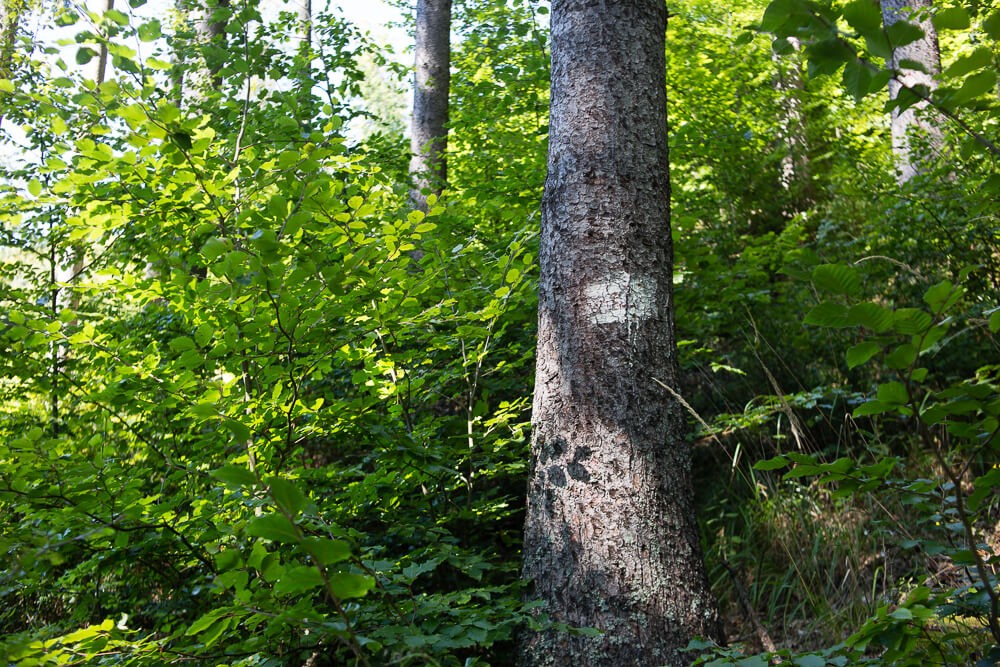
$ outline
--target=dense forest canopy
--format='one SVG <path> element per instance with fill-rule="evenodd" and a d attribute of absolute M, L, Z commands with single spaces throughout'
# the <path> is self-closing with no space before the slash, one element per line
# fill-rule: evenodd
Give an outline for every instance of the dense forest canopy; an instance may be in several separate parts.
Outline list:
<path fill-rule="evenodd" d="M 539 285 L 558 246 L 539 242 L 556 224 L 552 160 L 549 114 L 558 77 L 604 66 L 599 58 L 566 61 L 553 37 L 585 3 L 568 0 L 395 0 L 418 53 L 399 54 L 328 6 L 267 0 L 180 0 L 174 4 L 108 0 L 99 10 L 43 0 L 0 0 L 0 662 L 11 665 L 342 665 L 512 665 L 542 636 L 566 646 L 603 647 L 615 641 L 616 623 L 581 627 L 535 596 L 551 573 L 533 566 L 539 524 L 525 493 L 559 492 L 597 476 L 581 449 L 565 451 L 567 476 L 534 476 L 532 410 L 538 338 Z M 668 0 L 664 54 L 636 53 L 657 72 L 601 84 L 647 101 L 651 127 L 660 127 L 664 71 L 667 121 L 648 142 L 669 152 L 669 174 L 637 173 L 633 182 L 657 182 L 671 225 L 643 247 L 672 246 L 671 340 L 649 343 L 677 362 L 660 380 L 681 441 L 663 443 L 692 482 L 694 542 L 711 594 L 698 602 L 722 630 L 688 637 L 670 661 L 712 665 L 993 665 L 1000 661 L 1000 107 L 1000 5 L 994 0 Z M 442 137 L 412 132 L 403 92 L 420 67 L 422 11 L 447 6 L 447 79 Z M 608 299 L 644 295 L 626 277 Z M 622 601 L 598 579 L 591 600 Z M 632 125 L 613 109 L 607 137 Z M 692 581 L 675 581 L 663 599 L 691 592 Z M 614 6 L 663 8 L 647 0 L 624 0 Z M 602 325 L 618 317 L 610 306 L 593 316 Z M 639 148 L 623 138 L 611 158 Z M 680 550 L 676 543 L 620 552 Z M 558 288 L 542 297 L 560 306 Z"/>

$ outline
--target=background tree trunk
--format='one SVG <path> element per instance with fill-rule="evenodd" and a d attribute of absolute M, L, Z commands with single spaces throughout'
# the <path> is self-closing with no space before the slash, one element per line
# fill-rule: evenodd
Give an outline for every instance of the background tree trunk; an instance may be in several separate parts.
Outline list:
<path fill-rule="evenodd" d="M 418 0 L 416 11 L 414 98 L 411 134 L 412 156 L 409 169 L 412 183 L 411 200 L 415 207 L 426 210 L 426 191 L 440 194 L 447 177 L 446 163 L 447 125 L 449 114 L 451 0 Z"/>
<path fill-rule="evenodd" d="M 783 113 L 780 129 L 786 152 L 781 158 L 779 178 L 781 187 L 796 194 L 796 205 L 799 210 L 807 208 L 813 203 L 814 197 L 809 166 L 809 144 L 802 99 L 805 93 L 805 83 L 803 77 L 801 57 L 801 41 L 793 36 L 787 39 L 792 52 L 784 55 L 774 54 L 773 59 L 778 70 L 774 85 L 780 96 L 780 102 Z"/>
<path fill-rule="evenodd" d="M 889 66 L 899 74 L 888 82 L 891 100 L 897 99 L 903 87 L 925 86 L 932 91 L 937 85 L 934 78 L 940 71 L 940 54 L 936 29 L 926 11 L 932 7 L 932 0 L 881 0 L 883 21 L 886 28 L 902 20 L 917 24 L 924 32 L 924 37 L 907 45 L 894 48 Z M 895 108 L 892 112 L 892 143 L 897 165 L 898 179 L 901 184 L 910 180 L 943 144 L 943 136 L 938 117 L 928 110 L 926 102 L 920 102 L 902 111 Z M 921 64 L 927 72 L 900 67 L 900 63 L 905 60 L 914 61 Z M 919 20 L 910 17 L 915 13 L 920 13 Z M 919 145 L 913 145 L 916 137 Z"/>
<path fill-rule="evenodd" d="M 520 644 L 522 665 L 679 665 L 691 660 L 677 651 L 694 635 L 716 635 L 717 613 L 706 582 L 692 501 L 685 424 L 677 403 L 661 383 L 676 387 L 677 369 L 672 314 L 672 249 L 670 236 L 664 40 L 667 10 L 659 0 L 631 0 L 613 3 L 555 0 L 552 4 L 552 80 L 548 172 L 543 203 L 538 347 L 533 416 L 533 438 L 524 550 L 524 573 L 555 622 L 601 629 L 599 638 L 554 631 L 528 634 Z"/>
<path fill-rule="evenodd" d="M 19 27 L 20 15 L 24 8 L 23 0 L 0 0 L 0 78 L 9 79 L 13 71 L 14 54 Z M 0 106 L 0 124 L 1 126 L 5 116 L 3 108 Z"/>

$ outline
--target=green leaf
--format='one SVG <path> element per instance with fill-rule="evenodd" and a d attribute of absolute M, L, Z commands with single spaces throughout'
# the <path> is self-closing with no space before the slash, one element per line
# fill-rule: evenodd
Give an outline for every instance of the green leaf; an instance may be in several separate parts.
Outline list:
<path fill-rule="evenodd" d="M 848 308 L 844 305 L 831 302 L 824 302 L 811 309 L 806 315 L 804 319 L 805 324 L 824 327 L 839 328 L 850 326 L 848 319 Z"/>
<path fill-rule="evenodd" d="M 904 343 L 893 350 L 885 357 L 885 363 L 889 368 L 897 370 L 902 370 L 910 367 L 916 359 L 917 351 L 915 347 L 908 343 Z"/>
<path fill-rule="evenodd" d="M 854 0 L 843 7 L 843 15 L 845 19 L 853 28 L 863 34 L 873 30 L 881 30 L 882 24 L 882 15 L 878 3 L 871 0 Z"/>
<path fill-rule="evenodd" d="M 937 30 L 964 30 L 970 28 L 970 20 L 968 14 L 964 8 L 956 6 L 942 9 L 937 12 L 932 18 L 932 23 Z"/>
<path fill-rule="evenodd" d="M 879 343 L 872 341 L 865 341 L 849 348 L 846 355 L 848 367 L 852 369 L 865 363 L 874 356 L 879 353 L 882 347 Z"/>
<path fill-rule="evenodd" d="M 162 36 L 160 20 L 154 19 L 139 26 L 138 31 L 137 30 L 139 38 L 142 42 L 149 42 L 154 41 Z"/>
<path fill-rule="evenodd" d="M 877 400 L 883 404 L 898 405 L 906 404 L 909 400 L 908 392 L 905 385 L 897 381 L 884 383 L 879 385 L 877 391 Z"/>
<path fill-rule="evenodd" d="M 37 197 L 41 195 L 42 189 L 42 185 L 39 180 L 33 178 L 28 182 L 27 187 L 28 191 L 33 197 Z"/>
<path fill-rule="evenodd" d="M 996 10 L 989 15 L 982 23 L 981 26 L 984 32 L 993 40 L 1000 41 L 1000 10 Z"/>
<path fill-rule="evenodd" d="M 303 545 L 307 552 L 311 554 L 321 565 L 326 566 L 349 559 L 351 555 L 350 545 L 346 541 L 316 537 L 309 537 L 304 540 Z"/>
<path fill-rule="evenodd" d="M 828 664 L 826 658 L 818 655 L 805 655 L 803 656 L 798 656 L 793 659 L 793 664 L 796 667 L 824 667 Z"/>
<path fill-rule="evenodd" d="M 900 334 L 909 335 L 919 334 L 923 332 L 932 325 L 933 321 L 931 315 L 921 309 L 909 308 L 903 308 L 894 311 L 894 330 Z"/>
<path fill-rule="evenodd" d="M 1000 486 L 1000 468 L 994 467 L 974 481 L 974 489 L 968 498 L 968 503 L 970 510 L 974 511 L 978 509 L 983 500 L 994 497 L 994 490 Z"/>
<path fill-rule="evenodd" d="M 307 503 L 307 499 L 304 493 L 293 483 L 285 479 L 278 477 L 269 477 L 267 480 L 270 495 L 281 508 L 293 516 L 298 515 Z"/>
<path fill-rule="evenodd" d="M 109 9 L 104 12 L 105 17 L 118 25 L 123 27 L 129 25 L 129 17 L 124 13 L 115 9 Z"/>
<path fill-rule="evenodd" d="M 951 103 L 956 104 L 964 104 L 984 95 L 988 93 L 992 94 L 997 84 L 997 73 L 992 70 L 985 70 L 969 76 L 964 82 L 960 89 L 949 98 Z"/>
<path fill-rule="evenodd" d="M 225 240 L 215 237 L 214 237 L 207 240 L 202 247 L 200 252 L 205 259 L 210 261 L 214 260 L 229 250 L 229 245 Z"/>
<path fill-rule="evenodd" d="M 248 525 L 246 531 L 248 535 L 265 538 L 276 542 L 291 543 L 299 543 L 301 540 L 298 532 L 293 524 L 281 514 L 271 513 L 254 518 Z"/>
<path fill-rule="evenodd" d="M 913 620 L 913 612 L 909 608 L 901 607 L 888 614 L 889 617 L 898 620 Z"/>
<path fill-rule="evenodd" d="M 182 131 L 175 131 L 168 134 L 174 144 L 184 151 L 188 151 L 193 147 L 192 138 L 189 133 Z"/>
<path fill-rule="evenodd" d="M 990 49 L 981 45 L 970 54 L 961 57 L 955 60 L 944 72 L 945 76 L 951 78 L 955 78 L 963 76 L 973 71 L 991 66 L 993 57 Z"/>
<path fill-rule="evenodd" d="M 348 573 L 336 573 L 329 577 L 331 591 L 337 597 L 341 599 L 355 598 L 363 596 L 374 587 L 375 581 L 371 576 Z"/>
<path fill-rule="evenodd" d="M 858 417 L 882 414 L 891 410 L 892 406 L 887 405 L 877 400 L 870 400 L 856 407 L 852 413 L 852 417 Z"/>
<path fill-rule="evenodd" d="M 213 609 L 196 620 L 184 633 L 187 636 L 195 635 L 207 629 L 219 619 L 229 613 L 227 609 Z"/>
<path fill-rule="evenodd" d="M 947 323 L 942 323 L 931 328 L 923 335 L 913 335 L 913 344 L 916 350 L 919 355 L 931 348 L 947 334 L 948 328 Z"/>
<path fill-rule="evenodd" d="M 993 333 L 1000 331 L 1000 309 L 992 313 L 989 318 L 988 324 L 989 330 Z"/>
<path fill-rule="evenodd" d="M 274 586 L 274 593 L 279 595 L 299 593 L 322 586 L 324 582 L 322 574 L 318 568 L 311 566 L 297 566 L 286 569 Z"/>
<path fill-rule="evenodd" d="M 168 344 L 171 350 L 178 353 L 197 348 L 193 339 L 187 336 L 180 336 L 172 339 Z"/>
<path fill-rule="evenodd" d="M 932 313 L 939 315 L 948 309 L 960 300 L 964 293 L 964 288 L 956 288 L 949 280 L 945 280 L 938 283 L 927 290 L 923 296 L 923 300 L 930 306 Z"/>
<path fill-rule="evenodd" d="M 232 487 L 250 487 L 256 484 L 256 475 L 244 466 L 234 465 L 228 465 L 208 473 L 213 477 Z"/>
<path fill-rule="evenodd" d="M 77 52 L 75 58 L 78 65 L 87 65 L 93 58 L 98 56 L 97 52 L 89 47 L 80 47 Z"/>
<path fill-rule="evenodd" d="M 812 279 L 817 288 L 825 291 L 848 296 L 856 296 L 860 291 L 861 284 L 859 275 L 856 269 L 843 264 L 825 264 L 816 267 L 812 273 Z"/>
<path fill-rule="evenodd" d="M 862 302 L 851 307 L 848 314 L 848 321 L 853 325 L 862 326 L 876 333 L 882 333 L 887 331 L 892 328 L 894 321 L 894 315 L 892 310 L 871 302 Z"/>
<path fill-rule="evenodd" d="M 753 467 L 756 470 L 766 471 L 780 469 L 788 466 L 789 464 L 787 457 L 779 455 L 773 458 L 755 463 Z"/>
<path fill-rule="evenodd" d="M 831 75 L 838 71 L 842 66 L 857 59 L 857 53 L 842 39 L 836 37 L 812 42 L 806 48 L 808 60 L 808 68 L 810 76 Z"/>
<path fill-rule="evenodd" d="M 844 87 L 854 98 L 856 102 L 860 102 L 871 90 L 874 77 L 874 72 L 867 64 L 860 60 L 856 60 L 848 62 L 843 71 L 843 83 Z"/>
<path fill-rule="evenodd" d="M 226 418 L 222 420 L 223 426 L 232 433 L 239 443 L 245 443 L 250 441 L 252 437 L 252 433 L 249 427 L 248 427 L 241 422 L 230 418 Z"/>
<path fill-rule="evenodd" d="M 205 647 L 209 647 L 217 641 L 223 633 L 227 630 L 234 619 L 227 617 L 220 619 L 208 629 L 201 634 L 201 642 Z"/>
<path fill-rule="evenodd" d="M 899 21 L 886 28 L 886 33 L 893 48 L 898 48 L 920 40 L 924 38 L 924 31 L 916 24 L 905 21 Z"/>

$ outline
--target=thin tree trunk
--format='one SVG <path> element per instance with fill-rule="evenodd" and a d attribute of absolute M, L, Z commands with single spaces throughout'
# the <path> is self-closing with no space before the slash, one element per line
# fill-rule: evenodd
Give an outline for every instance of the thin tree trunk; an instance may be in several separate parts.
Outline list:
<path fill-rule="evenodd" d="M 409 169 L 412 183 L 411 200 L 416 209 L 427 210 L 426 193 L 440 194 L 446 181 L 447 175 L 445 151 L 447 146 L 447 125 L 449 114 L 451 0 L 418 0 L 416 11 L 414 98 L 411 136 L 412 156 Z"/>
<path fill-rule="evenodd" d="M 206 89 L 218 90 L 222 84 L 220 73 L 225 59 L 218 57 L 218 53 L 213 52 L 212 47 L 222 50 L 226 48 L 226 34 L 227 20 L 217 17 L 218 10 L 229 10 L 231 0 L 181 0 L 180 4 L 184 6 L 186 12 L 193 20 L 198 43 L 201 47 L 207 70 L 207 81 L 203 71 L 194 69 L 188 72 L 192 87 L 197 94 L 203 94 Z M 206 3 L 200 6 L 191 4 L 200 1 Z"/>
<path fill-rule="evenodd" d="M 10 79 L 13 72 L 13 57 L 16 44 L 21 12 L 23 8 L 23 2 L 19 0 L 0 0 L 0 78 Z M 4 111 L 0 106 L 0 126 L 4 119 Z"/>
<path fill-rule="evenodd" d="M 773 58 L 778 70 L 775 83 L 783 113 L 781 132 L 786 151 L 781 160 L 779 176 L 781 187 L 796 194 L 796 205 L 801 208 L 809 206 L 814 198 L 810 174 L 808 139 L 802 102 L 805 89 L 800 56 L 801 44 L 800 40 L 791 36 L 788 40 L 792 48 L 792 52 L 786 56 L 775 54 Z"/>
<path fill-rule="evenodd" d="M 312 0 L 297 0 L 297 11 L 300 34 L 299 33 L 300 45 L 300 50 L 307 51 L 311 49 L 312 21 Z"/>
<path fill-rule="evenodd" d="M 630 666 L 688 664 L 692 658 L 679 652 L 694 635 L 715 636 L 718 615 L 706 581 L 692 499 L 689 447 L 679 406 L 664 385 L 676 387 L 678 374 L 672 311 L 672 251 L 670 234 L 665 79 L 666 6 L 660 0 L 630 0 L 611 3 L 554 0 L 552 4 L 552 81 L 548 172 L 543 203 L 539 320 L 532 451 L 524 548 L 524 573 L 553 621 L 602 631 L 596 638 L 554 630 L 525 634 L 520 649 L 521 665 Z"/>
<path fill-rule="evenodd" d="M 108 56 L 108 46 L 105 42 L 100 45 L 96 75 L 96 82 L 99 87 L 106 79 L 106 75 Z M 107 11 L 114 9 L 114 0 L 106 0 L 105 9 Z"/>
<path fill-rule="evenodd" d="M 940 55 L 936 30 L 926 11 L 932 7 L 932 0 L 880 0 L 884 25 L 888 27 L 900 21 L 909 21 L 919 26 L 924 32 L 924 37 L 914 42 L 894 49 L 888 66 L 898 74 L 889 81 L 890 98 L 895 101 L 904 87 L 925 86 L 932 91 L 936 86 L 935 76 L 940 72 Z M 943 137 L 939 117 L 922 101 L 903 111 L 892 109 L 892 143 L 897 165 L 897 176 L 900 183 L 906 183 L 932 160 L 943 144 Z M 927 72 L 900 67 L 904 59 L 920 63 Z M 911 19 L 913 12 L 923 12 L 919 20 Z"/>

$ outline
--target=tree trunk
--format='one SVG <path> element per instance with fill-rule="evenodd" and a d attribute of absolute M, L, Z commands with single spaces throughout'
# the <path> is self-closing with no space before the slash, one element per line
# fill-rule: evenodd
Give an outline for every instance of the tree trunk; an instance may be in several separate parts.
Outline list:
<path fill-rule="evenodd" d="M 795 195 L 797 209 L 806 208 L 813 203 L 814 197 L 809 166 L 809 144 L 802 101 L 805 91 L 801 58 L 801 40 L 791 36 L 787 40 L 791 46 L 792 52 L 784 56 L 774 54 L 773 59 L 777 68 L 775 85 L 780 97 L 780 103 L 783 114 L 781 121 L 781 133 L 786 152 L 781 158 L 779 180 L 782 187 Z"/>
<path fill-rule="evenodd" d="M 108 43 L 102 42 L 100 46 L 95 76 L 95 80 L 98 87 L 105 82 L 107 73 L 108 51 Z M 110 11 L 114 9 L 114 0 L 105 0 L 105 11 Z"/>
<path fill-rule="evenodd" d="M 524 548 L 524 573 L 553 622 L 600 629 L 601 636 L 589 637 L 551 630 L 525 635 L 520 650 L 521 665 L 628 666 L 688 664 L 691 659 L 678 651 L 695 635 L 716 636 L 717 615 L 704 572 L 690 484 L 690 455 L 683 416 L 668 387 L 678 386 L 672 310 L 672 249 L 670 233 L 665 78 L 666 6 L 659 0 L 629 0 L 612 3 L 556 0 L 552 1 L 552 78 L 548 173 L 543 201 L 539 319 L 532 453 Z"/>
<path fill-rule="evenodd" d="M 312 42 L 312 21 L 313 17 L 312 6 L 312 0 L 297 0 L 296 5 L 299 28 L 300 50 L 307 52 L 311 50 Z"/>
<path fill-rule="evenodd" d="M 13 72 L 14 55 L 19 27 L 20 14 L 24 7 L 24 3 L 20 0 L 0 0 L 0 78 L 10 79 Z M 5 116 L 3 108 L 0 106 L 0 124 L 1 126 Z"/>
<path fill-rule="evenodd" d="M 449 113 L 451 0 L 418 0 L 416 11 L 414 98 L 411 138 L 412 156 L 409 169 L 412 183 L 411 200 L 415 207 L 426 210 L 426 193 L 440 193 L 447 178 L 445 152 L 447 144 L 447 124 Z"/>
<path fill-rule="evenodd" d="M 919 20 L 910 20 L 924 31 L 924 37 L 914 42 L 893 49 L 892 56 L 888 66 L 898 74 L 889 81 L 890 98 L 895 101 L 904 87 L 923 86 L 928 92 L 937 86 L 934 76 L 940 72 L 940 55 L 936 30 L 926 11 L 932 7 L 932 0 L 881 0 L 883 21 L 886 28 L 898 22 L 910 19 L 912 12 L 922 12 Z M 897 165 L 898 182 L 905 183 L 918 173 L 932 159 L 943 143 L 943 137 L 938 116 L 928 109 L 926 102 L 919 102 L 903 111 L 892 109 L 892 143 Z M 927 72 L 899 67 L 903 60 L 910 60 L 921 64 Z"/>

